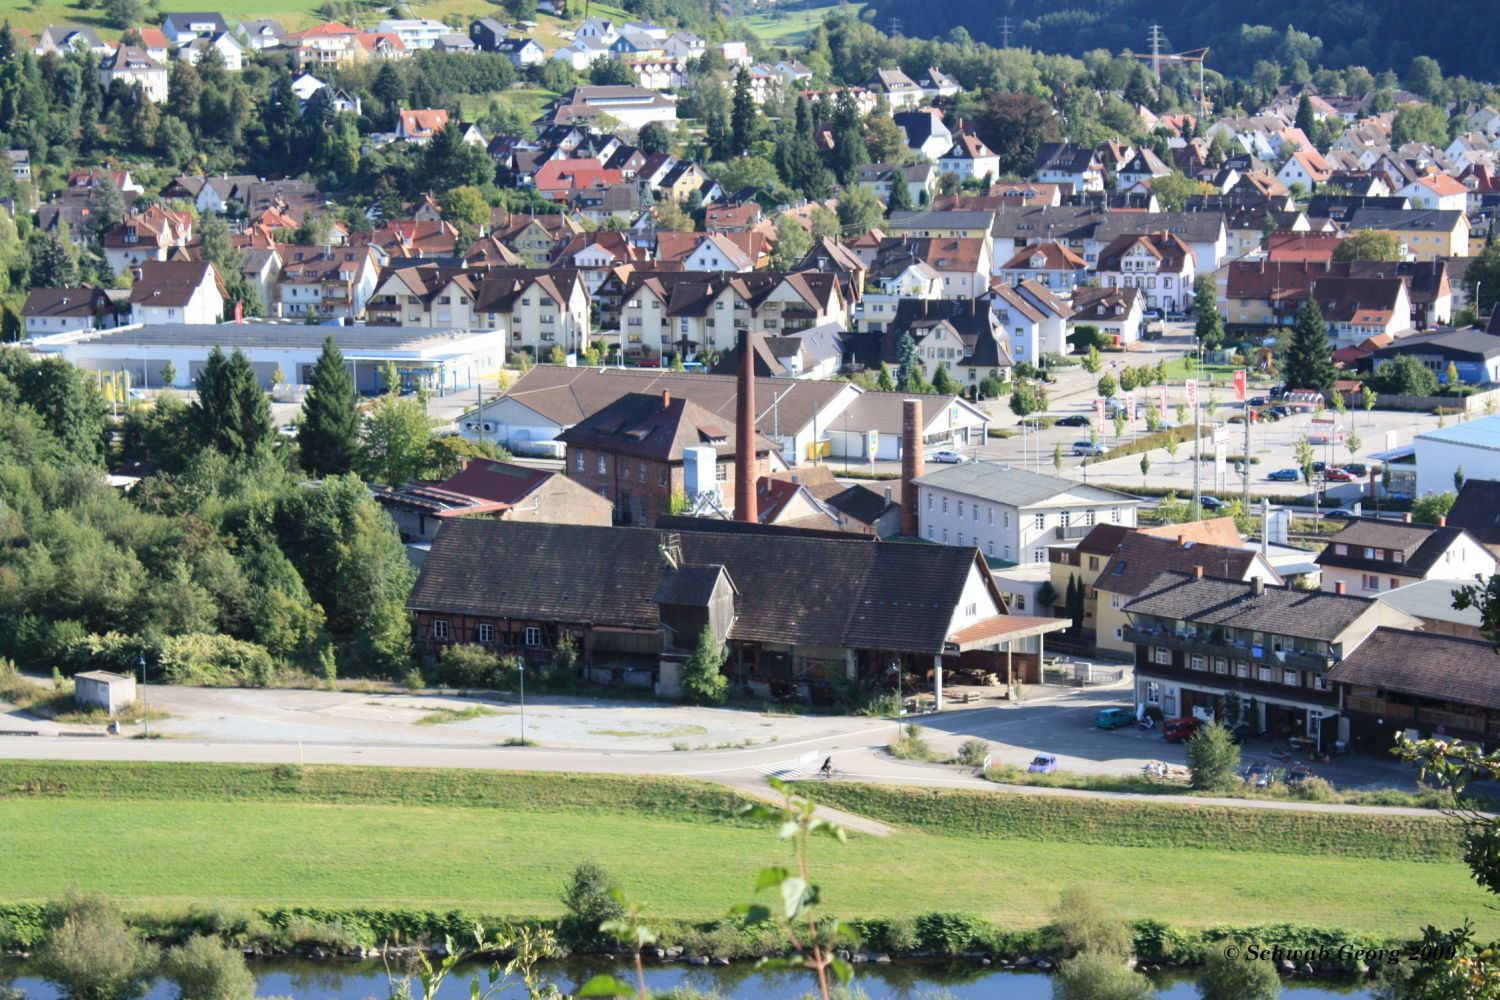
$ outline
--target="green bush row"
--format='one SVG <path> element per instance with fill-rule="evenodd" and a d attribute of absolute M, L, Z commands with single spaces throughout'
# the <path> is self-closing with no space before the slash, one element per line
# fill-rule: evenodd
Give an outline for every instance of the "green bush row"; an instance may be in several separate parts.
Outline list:
<path fill-rule="evenodd" d="M 1462 856 L 1451 825 L 1443 818 L 1367 813 L 1313 812 L 1220 806 L 1191 803 L 1148 803 L 1109 799 L 908 788 L 835 783 L 819 789 L 819 800 L 889 823 L 957 836 L 1067 842 L 1170 849 L 1218 849 L 1227 844 L 1256 844 L 1262 852 L 1273 854 L 1324 855 L 1432 861 L 1457 860 Z"/>
<path fill-rule="evenodd" d="M 155 944 L 178 945 L 197 935 L 214 935 L 239 948 L 264 950 L 319 947 L 342 952 L 392 945 L 420 945 L 471 940 L 476 924 L 492 930 L 503 925 L 553 926 L 551 922 L 456 910 L 439 911 L 414 908 L 345 908 L 275 907 L 248 909 L 204 909 L 128 915 L 129 922 Z M 908 918 L 847 920 L 861 949 L 899 956 L 981 956 L 1010 959 L 1035 955 L 1060 956 L 1063 938 L 1055 927 L 1019 929 L 998 926 L 979 916 L 960 912 L 931 912 Z M 1331 956 L 1343 945 L 1360 949 L 1388 947 L 1393 943 L 1341 930 L 1284 925 L 1184 930 L 1152 919 L 1132 924 L 1135 955 L 1147 962 L 1192 964 L 1200 962 L 1217 941 L 1275 942 L 1285 948 L 1325 948 Z M 650 921 L 661 947 L 681 947 L 686 954 L 745 960 L 784 952 L 787 943 L 776 926 L 727 919 L 712 922 Z M 47 906 L 39 903 L 0 903 L 0 950 L 32 950 L 48 935 Z"/>

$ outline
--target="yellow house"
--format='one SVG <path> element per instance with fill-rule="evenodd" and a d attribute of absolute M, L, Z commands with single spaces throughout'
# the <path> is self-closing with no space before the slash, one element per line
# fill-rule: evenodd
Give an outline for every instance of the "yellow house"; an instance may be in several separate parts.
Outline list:
<path fill-rule="evenodd" d="M 994 211 L 966 210 L 962 211 L 928 211 L 894 212 L 881 227 L 888 235 L 915 238 L 949 239 L 960 238 L 990 240 L 995 215 Z"/>
<path fill-rule="evenodd" d="M 1133 657 L 1133 647 L 1123 641 L 1122 631 L 1128 622 L 1123 610 L 1126 588 L 1142 573 L 1141 587 L 1166 568 L 1192 573 L 1192 566 L 1204 562 L 1211 553 L 1220 565 L 1208 575 L 1244 579 L 1257 575 L 1279 584 L 1280 578 L 1260 555 L 1240 548 L 1241 539 L 1232 518 L 1222 517 L 1192 523 L 1145 528 L 1132 528 L 1111 524 L 1097 525 L 1075 545 L 1054 545 L 1049 551 L 1053 614 L 1066 618 L 1069 614 L 1066 602 L 1070 580 L 1083 587 L 1083 635 L 1093 638 L 1099 654 Z M 1116 557 L 1127 550 L 1148 553 L 1157 570 L 1148 573 L 1144 564 L 1138 571 L 1126 569 Z M 1241 556 L 1249 557 L 1256 571 L 1233 575 Z M 1179 548 L 1182 554 L 1176 558 L 1166 553 L 1168 548 Z M 1139 543 L 1140 538 L 1170 545 Z M 1226 570 L 1225 559 L 1232 557 L 1233 562 Z M 1187 555 L 1198 549 L 1196 558 Z"/>
<path fill-rule="evenodd" d="M 1459 210 L 1416 209 L 1402 210 L 1361 208 L 1354 211 L 1346 222 L 1346 231 L 1374 230 L 1392 233 L 1398 238 L 1413 260 L 1430 261 L 1445 257 L 1466 257 L 1474 254 L 1470 245 L 1470 224 L 1464 212 Z"/>

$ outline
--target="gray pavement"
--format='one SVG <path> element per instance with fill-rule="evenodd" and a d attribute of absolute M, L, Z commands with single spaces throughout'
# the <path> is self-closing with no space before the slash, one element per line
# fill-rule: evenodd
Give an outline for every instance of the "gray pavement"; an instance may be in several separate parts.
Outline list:
<path fill-rule="evenodd" d="M 811 778 L 828 755 L 849 779 L 901 785 L 1021 791 L 1027 794 L 1111 797 L 1111 793 L 996 785 L 975 776 L 970 769 L 897 761 L 883 750 L 897 729 L 895 719 L 831 716 L 782 716 L 737 709 L 704 709 L 649 702 L 619 702 L 549 697 L 527 700 L 527 736 L 540 746 L 502 746 L 503 740 L 519 733 L 519 705 L 505 701 L 422 694 L 152 687 L 147 702 L 172 714 L 152 726 L 166 738 L 150 740 L 103 736 L 99 727 L 57 726 L 18 713 L 0 714 L 0 758 L 284 763 L 467 768 L 695 777 L 750 791 L 764 791 L 766 777 Z M 1150 760 L 1183 765 L 1184 748 L 1164 743 L 1158 731 L 1098 730 L 1091 723 L 1100 706 L 1127 703 L 1128 682 L 1109 689 L 1031 687 L 1020 705 L 995 700 L 907 719 L 923 726 L 934 748 L 952 754 L 965 739 L 985 739 L 996 762 L 1024 766 L 1038 750 L 1056 753 L 1064 770 L 1078 773 L 1135 774 Z M 1352 755 L 1313 769 L 1344 787 L 1415 787 L 1413 773 L 1396 763 Z M 417 720 L 442 708 L 460 710 L 478 705 L 497 713 L 457 722 L 421 726 Z M 1320 809 L 1320 804 L 1251 800 L 1224 800 L 1254 808 Z M 1252 744 L 1245 753 L 1247 763 L 1266 751 Z"/>

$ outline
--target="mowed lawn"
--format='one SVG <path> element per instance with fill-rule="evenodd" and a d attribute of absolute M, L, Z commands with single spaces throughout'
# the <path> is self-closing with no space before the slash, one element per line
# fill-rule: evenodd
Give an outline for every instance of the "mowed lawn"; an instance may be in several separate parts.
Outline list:
<path fill-rule="evenodd" d="M 246 802 L 12 798 L 0 800 L 0 883 L 8 900 L 44 899 L 76 886 L 116 895 L 133 908 L 235 905 L 397 905 L 521 916 L 557 914 L 559 889 L 575 864 L 594 858 L 615 872 L 629 894 L 665 918 L 715 918 L 749 897 L 756 871 L 786 858 L 773 832 L 729 823 L 594 812 L 541 812 L 456 806 L 344 805 L 275 801 Z M 813 865 L 830 911 L 846 916 L 907 915 L 936 910 L 967 911 L 1016 928 L 1043 924 L 1064 887 L 1086 884 L 1109 910 L 1126 918 L 1156 918 L 1178 926 L 1277 923 L 1337 927 L 1394 937 L 1411 937 L 1427 922 L 1447 927 L 1472 917 L 1480 937 L 1500 935 L 1500 919 L 1461 863 L 1259 854 L 1252 849 L 1168 849 L 967 838 L 901 832 L 885 838 L 853 836 L 847 845 L 817 842 Z"/>

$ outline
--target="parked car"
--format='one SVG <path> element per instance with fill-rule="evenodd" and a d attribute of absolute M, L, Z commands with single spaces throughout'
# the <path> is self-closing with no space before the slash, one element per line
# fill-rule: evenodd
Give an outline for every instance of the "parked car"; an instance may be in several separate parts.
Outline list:
<path fill-rule="evenodd" d="M 1072 455 L 1077 456 L 1093 457 L 1104 455 L 1107 450 L 1103 444 L 1086 440 L 1074 442 L 1072 446 Z"/>
<path fill-rule="evenodd" d="M 1285 394 L 1287 388 L 1283 385 L 1279 385 L 1271 388 L 1268 393 L 1271 398 L 1276 399 L 1282 398 Z"/>
<path fill-rule="evenodd" d="M 938 463 L 949 464 L 962 464 L 969 461 L 968 456 L 954 450 L 942 449 L 932 453 L 931 460 Z"/>
<path fill-rule="evenodd" d="M 1285 406 L 1275 405 L 1262 412 L 1262 417 L 1271 420 L 1278 420 L 1286 417 L 1291 414 L 1291 410 Z"/>
<path fill-rule="evenodd" d="M 1281 482 L 1297 482 L 1301 477 L 1300 473 L 1297 469 L 1291 468 L 1277 470 L 1267 474 L 1266 478 L 1270 481 Z"/>
<path fill-rule="evenodd" d="M 1094 724 L 1098 728 L 1108 730 L 1128 726 L 1136 722 L 1136 717 L 1133 711 L 1127 708 L 1117 707 L 1109 707 L 1101 710 L 1097 713 Z"/>
<path fill-rule="evenodd" d="M 1194 717 L 1179 717 L 1165 721 L 1164 729 L 1164 737 L 1167 742 L 1184 742 L 1193 738 L 1201 726 L 1200 720 Z"/>
<path fill-rule="evenodd" d="M 1268 401 L 1267 397 L 1263 395 L 1258 395 L 1249 398 L 1248 405 L 1255 407 L 1259 407 L 1267 405 Z"/>
<path fill-rule="evenodd" d="M 662 360 L 660 356 L 655 356 L 651 357 L 643 357 L 636 360 L 635 364 L 637 368 L 658 369 L 662 368 Z"/>
<path fill-rule="evenodd" d="M 1200 505 L 1204 510 L 1215 511 L 1221 509 L 1224 505 L 1223 501 L 1215 497 L 1206 495 L 1200 498 Z"/>
<path fill-rule="evenodd" d="M 1324 474 L 1326 480 L 1336 482 L 1349 482 L 1358 479 L 1354 474 L 1343 468 L 1336 467 L 1327 469 Z"/>
<path fill-rule="evenodd" d="M 1285 778 L 1285 782 L 1289 788 L 1297 788 L 1304 784 L 1308 779 L 1315 777 L 1312 771 L 1305 765 L 1298 765 L 1288 772 Z"/>
<path fill-rule="evenodd" d="M 1323 473 L 1327 467 L 1325 462 L 1321 461 L 1313 461 L 1310 466 L 1311 471 L 1315 473 Z"/>
<path fill-rule="evenodd" d="M 1363 463 L 1348 463 L 1342 467 L 1354 476 L 1362 479 L 1369 474 L 1369 467 Z"/>
<path fill-rule="evenodd" d="M 1057 758 L 1054 754 L 1046 753 L 1036 753 L 1027 770 L 1032 773 L 1053 773 L 1058 767 Z"/>
<path fill-rule="evenodd" d="M 1088 427 L 1091 421 L 1089 417 L 1085 415 L 1069 415 L 1057 419 L 1054 425 L 1062 427 Z"/>
<path fill-rule="evenodd" d="M 1256 761 L 1247 768 L 1244 774 L 1245 783 L 1256 788 L 1264 788 L 1269 787 L 1272 781 L 1273 773 L 1271 766 L 1267 762 Z"/>
<path fill-rule="evenodd" d="M 1341 520 L 1353 520 L 1354 514 L 1346 509 L 1336 508 L 1325 512 L 1324 517 L 1328 519 Z"/>

